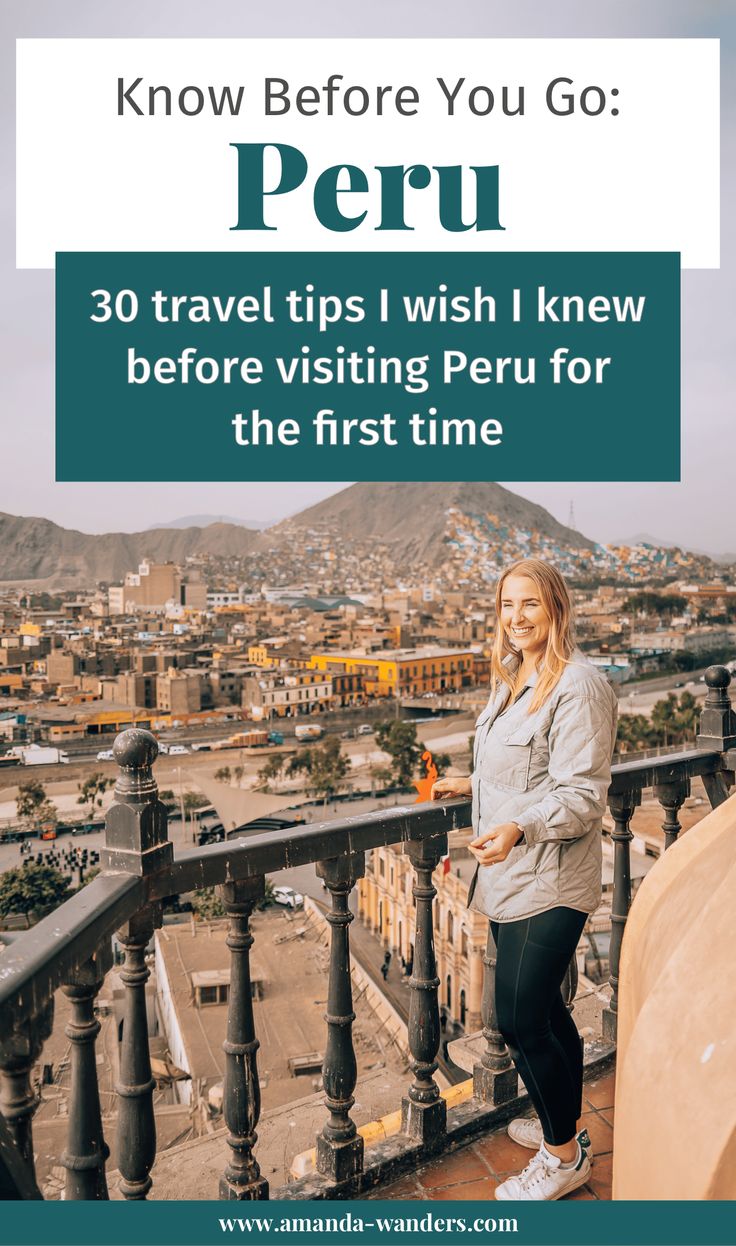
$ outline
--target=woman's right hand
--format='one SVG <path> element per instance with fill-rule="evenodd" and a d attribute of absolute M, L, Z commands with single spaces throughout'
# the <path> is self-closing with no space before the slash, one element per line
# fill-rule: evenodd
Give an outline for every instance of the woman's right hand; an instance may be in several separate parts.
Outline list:
<path fill-rule="evenodd" d="M 471 777 L 467 776 L 454 776 L 452 777 L 444 777 L 436 780 L 431 789 L 431 800 L 440 800 L 458 797 L 470 797 L 472 793 Z"/>

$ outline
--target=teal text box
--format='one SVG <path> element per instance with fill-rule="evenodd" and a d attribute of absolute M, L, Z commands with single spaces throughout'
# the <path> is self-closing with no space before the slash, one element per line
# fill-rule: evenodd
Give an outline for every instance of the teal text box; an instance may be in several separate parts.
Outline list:
<path fill-rule="evenodd" d="M 680 265 L 675 253 L 431 253 L 62 253 L 57 256 L 57 479 L 65 481 L 456 480 L 674 481 L 680 476 Z M 258 411 L 260 445 L 253 444 L 253 412 Z M 173 320 L 173 296 L 186 298 Z"/>
<path fill-rule="evenodd" d="M 245 1246 L 298 1246 L 354 1243 L 358 1246 L 469 1246 L 502 1242 L 520 1246 L 665 1246 L 736 1246 L 732 1202 L 654 1202 L 564 1201 L 552 1203 L 497 1203 L 493 1201 L 435 1201 L 431 1202 L 342 1200 L 335 1202 L 294 1201 L 268 1202 L 157 1201 L 92 1203 L 88 1202 L 4 1202 L 2 1246 L 81 1246 L 103 1242 L 110 1246 L 206 1246 L 229 1242 Z M 414 1232 L 412 1222 L 421 1224 Z"/>

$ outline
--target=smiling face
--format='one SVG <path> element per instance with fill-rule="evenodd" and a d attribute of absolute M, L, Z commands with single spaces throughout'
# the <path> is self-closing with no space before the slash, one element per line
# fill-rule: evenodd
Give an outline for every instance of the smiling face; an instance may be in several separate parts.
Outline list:
<path fill-rule="evenodd" d="M 550 618 L 542 603 L 540 591 L 529 576 L 511 574 L 505 579 L 502 587 L 500 621 L 506 635 L 514 649 L 518 650 L 522 657 L 529 656 L 537 660 L 545 654 L 550 628 Z"/>

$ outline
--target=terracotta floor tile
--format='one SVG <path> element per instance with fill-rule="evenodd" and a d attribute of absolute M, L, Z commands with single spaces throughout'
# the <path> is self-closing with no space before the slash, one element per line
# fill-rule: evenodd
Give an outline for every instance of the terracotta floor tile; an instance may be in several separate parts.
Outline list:
<path fill-rule="evenodd" d="M 589 1102 L 591 1106 L 600 1109 L 612 1108 L 614 1104 L 615 1076 L 613 1072 L 598 1080 L 586 1083 L 583 1088 L 584 1097 Z"/>
<path fill-rule="evenodd" d="M 612 1126 L 614 1126 L 615 1111 L 613 1107 L 601 1110 L 600 1111 L 600 1115 Z"/>
<path fill-rule="evenodd" d="M 587 1184 L 586 1184 L 566 1197 L 565 1201 L 589 1201 L 593 1200 L 597 1201 L 597 1197 Z"/>
<path fill-rule="evenodd" d="M 613 1129 L 603 1115 L 592 1110 L 583 1113 L 581 1120 L 582 1127 L 587 1129 L 591 1139 L 595 1157 L 613 1151 Z"/>
<path fill-rule="evenodd" d="M 495 1174 L 507 1173 L 511 1171 L 520 1171 L 529 1161 L 533 1152 L 512 1141 L 504 1130 L 479 1141 L 475 1145 L 475 1149 L 487 1162 Z"/>
<path fill-rule="evenodd" d="M 466 1147 L 444 1158 L 439 1158 L 417 1173 L 417 1179 L 423 1188 L 428 1189 L 486 1178 L 490 1175 L 487 1166 L 478 1155 L 474 1154 L 472 1148 Z"/>
<path fill-rule="evenodd" d="M 603 1155 L 594 1159 L 591 1174 L 587 1184 L 592 1191 L 601 1199 L 610 1201 L 611 1197 L 612 1177 L 612 1155 Z"/>
<path fill-rule="evenodd" d="M 426 1192 L 425 1197 L 434 1200 L 464 1201 L 481 1200 L 493 1200 L 495 1191 L 498 1184 L 491 1176 L 481 1180 L 476 1180 L 450 1186 L 433 1189 Z"/>
<path fill-rule="evenodd" d="M 374 1193 L 366 1196 L 371 1199 L 421 1200 L 425 1197 L 424 1192 L 418 1184 L 415 1175 L 411 1175 L 400 1179 L 390 1185 L 380 1188 Z"/>

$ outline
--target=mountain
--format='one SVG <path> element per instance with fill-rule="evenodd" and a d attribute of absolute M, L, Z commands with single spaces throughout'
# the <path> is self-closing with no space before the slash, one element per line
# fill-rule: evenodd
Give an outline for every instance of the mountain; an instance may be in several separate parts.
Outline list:
<path fill-rule="evenodd" d="M 245 520 L 230 516 L 200 515 L 193 515 L 177 518 L 172 520 L 151 525 L 147 531 L 158 529 L 198 527 L 202 528 L 217 524 L 224 524 L 244 527 L 253 530 L 261 530 L 267 528 L 271 521 Z"/>
<path fill-rule="evenodd" d="M 332 594 L 353 593 L 381 584 L 430 580 L 442 586 L 493 585 L 501 568 L 518 559 L 533 556 L 549 560 L 564 574 L 585 582 L 607 577 L 634 582 L 715 573 L 711 559 L 639 539 L 624 549 L 598 544 L 557 521 L 546 509 L 492 482 L 410 483 L 357 483 L 262 532 L 234 523 L 160 527 L 141 532 L 92 535 L 63 528 L 47 520 L 0 514 L 0 581 L 55 591 L 118 582 L 145 559 L 183 564 L 188 556 L 200 555 L 228 561 L 227 575 L 244 577 L 253 587 L 309 582 Z"/>
<path fill-rule="evenodd" d="M 18 517 L 0 512 L 0 581 L 41 581 L 51 588 L 92 586 L 99 581 L 120 581 L 127 571 L 134 570 L 142 560 L 183 562 L 189 554 L 206 553 L 224 557 L 246 555 L 257 541 L 259 534 L 246 528 L 227 524 L 212 524 L 207 527 L 165 528 L 133 533 L 88 534 L 64 528 L 48 520 L 36 517 Z"/>
<path fill-rule="evenodd" d="M 546 509 L 492 482 L 364 483 L 353 485 L 269 529 L 269 536 L 277 539 L 291 536 L 295 530 L 332 529 L 343 541 L 362 540 L 368 537 L 389 545 L 402 562 L 431 563 L 439 559 L 450 535 L 453 512 L 470 520 L 498 520 L 492 526 L 499 535 L 514 529 L 537 534 L 562 546 L 592 550 L 595 543 L 558 522 Z"/>
<path fill-rule="evenodd" d="M 637 534 L 614 540 L 608 543 L 618 546 L 650 545 L 665 549 L 676 548 L 676 542 L 662 540 L 646 533 L 637 533 Z"/>

